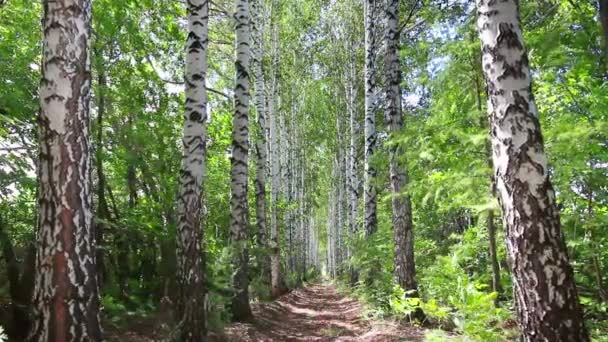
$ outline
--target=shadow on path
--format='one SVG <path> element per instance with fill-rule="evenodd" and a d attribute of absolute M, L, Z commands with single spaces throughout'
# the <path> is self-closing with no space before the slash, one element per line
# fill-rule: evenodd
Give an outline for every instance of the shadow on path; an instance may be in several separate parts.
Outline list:
<path fill-rule="evenodd" d="M 294 291 L 280 298 L 274 302 L 254 305 L 254 321 L 250 323 L 235 323 L 225 327 L 226 341 L 256 341 L 378 341 L 422 341 L 422 331 L 414 327 L 400 325 L 388 322 L 372 322 L 361 319 L 363 306 L 355 300 L 347 298 L 338 293 L 332 285 L 320 284 L 312 284 Z"/>

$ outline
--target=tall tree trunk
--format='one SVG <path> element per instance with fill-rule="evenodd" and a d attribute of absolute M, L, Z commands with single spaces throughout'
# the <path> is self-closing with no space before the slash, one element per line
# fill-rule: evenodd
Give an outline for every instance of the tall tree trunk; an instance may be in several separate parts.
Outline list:
<path fill-rule="evenodd" d="M 336 176 L 336 170 L 333 161 L 332 162 L 331 176 L 330 178 L 328 198 L 327 205 L 327 220 L 326 224 L 327 242 L 328 273 L 331 278 L 335 278 L 335 232 L 334 234 L 335 226 L 335 208 L 334 204 L 335 200 L 335 193 L 334 180 Z"/>
<path fill-rule="evenodd" d="M 335 180 L 335 184 L 337 196 L 335 203 L 336 209 L 335 213 L 336 219 L 336 223 L 335 227 L 336 231 L 337 249 L 336 261 L 338 266 L 337 269 L 338 274 L 341 274 L 343 270 L 343 265 L 344 257 L 343 259 L 344 245 L 343 236 L 344 218 L 343 203 L 345 202 L 344 189 L 344 185 L 346 180 L 345 173 L 346 169 L 344 163 L 344 134 L 342 133 L 344 124 L 343 114 L 337 113 L 336 118 L 337 143 L 336 160 L 337 176 Z"/>
<path fill-rule="evenodd" d="M 342 203 L 342 168 L 339 152 L 334 158 L 335 177 L 332 177 L 333 181 L 333 185 L 334 197 L 331 203 L 333 207 L 332 214 L 332 224 L 334 241 L 333 248 L 334 269 L 335 277 L 340 276 L 342 265 L 342 244 L 341 237 L 342 211 L 341 207 Z"/>
<path fill-rule="evenodd" d="M 206 87 L 209 0 L 187 0 L 188 32 L 186 46 L 185 95 L 186 99 L 184 116 L 183 149 L 179 192 L 177 204 L 176 254 L 177 258 L 177 281 L 179 292 L 176 310 L 176 321 L 180 323 L 180 336 L 183 341 L 200 341 L 206 338 L 205 304 L 204 253 L 202 249 L 203 231 L 201 224 L 203 193 L 203 187 L 206 159 L 207 125 L 207 98 Z"/>
<path fill-rule="evenodd" d="M 529 66 L 519 21 L 519 9 L 517 0 L 477 0 L 478 26 L 482 43 L 482 64 L 489 92 L 488 110 L 490 114 L 496 186 L 501 204 L 507 233 L 507 248 L 514 281 L 514 291 L 519 319 L 524 341 L 589 341 L 589 336 L 585 327 L 573 275 L 560 227 L 559 213 L 555 200 L 555 193 L 550 182 L 537 109 L 533 99 Z"/>
<path fill-rule="evenodd" d="M 132 248 L 131 247 L 131 240 L 135 240 L 133 232 L 129 231 L 128 227 L 123 226 L 119 234 L 115 234 L 116 244 L 118 246 L 116 254 L 117 262 L 120 266 L 116 270 L 119 290 L 121 299 L 128 303 L 132 302 L 130 296 L 129 280 L 132 276 L 131 257 Z M 133 146 L 129 146 L 128 149 L 129 158 L 127 168 L 126 179 L 128 195 L 128 208 L 132 211 L 137 205 L 138 200 L 137 185 L 137 175 L 135 163 L 138 158 L 134 150 Z M 133 134 L 133 124 L 134 114 L 129 114 L 127 118 L 127 128 L 128 132 L 125 139 L 129 139 L 129 134 Z"/>
<path fill-rule="evenodd" d="M 233 263 L 234 271 L 232 281 L 236 294 L 232 300 L 231 306 L 232 318 L 237 321 L 248 319 L 252 315 L 249 300 L 248 285 L 249 287 L 248 268 L 249 259 L 248 248 L 249 209 L 248 204 L 248 161 L 249 141 L 248 122 L 250 95 L 250 42 L 251 38 L 250 29 L 250 13 L 249 0 L 235 0 L 236 12 L 234 17 L 236 21 L 236 70 L 232 143 L 231 174 L 231 219 L 230 223 L 231 241 L 233 249 Z"/>
<path fill-rule="evenodd" d="M 280 190 L 280 168 L 279 145 L 279 134 L 278 119 L 279 115 L 277 102 L 278 94 L 278 33 L 275 25 L 273 26 L 272 33 L 272 69 L 270 89 L 270 98 L 268 102 L 268 106 L 270 133 L 270 148 L 271 192 L 271 222 L 270 241 L 269 245 L 271 253 L 271 297 L 276 298 L 286 292 L 281 270 L 281 258 L 279 240 L 278 205 Z"/>
<path fill-rule="evenodd" d="M 39 220 L 38 225 L 35 288 L 33 299 L 34 322 L 28 340 L 33 341 L 61 342 L 70 340 L 79 341 L 100 341 L 99 296 L 97 279 L 95 233 L 92 223 L 90 178 L 91 168 L 89 135 L 90 131 L 89 107 L 91 78 L 90 61 L 90 33 L 91 1 L 83 0 L 45 1 L 43 21 L 43 58 L 40 91 L 41 104 L 39 133 L 40 139 L 39 171 Z"/>
<path fill-rule="evenodd" d="M 412 212 L 410 196 L 401 192 L 407 191 L 407 166 L 405 160 L 405 154 L 402 147 L 398 144 L 394 144 L 389 147 L 390 153 L 390 183 L 392 195 L 392 218 L 394 231 L 395 249 L 395 274 L 398 284 L 407 291 L 416 290 L 413 231 Z M 385 57 L 386 79 L 386 98 L 387 102 L 385 115 L 390 133 L 393 137 L 403 130 L 404 123 L 401 98 L 401 71 L 398 58 L 398 47 L 400 35 L 399 24 L 399 0 L 389 0 L 386 11 L 386 26 L 385 40 L 386 52 Z"/>
<path fill-rule="evenodd" d="M 287 252 L 287 274 L 294 272 L 294 262 L 293 243 L 294 239 L 293 232 L 294 210 L 291 205 L 294 201 L 295 183 L 293 177 L 293 155 L 292 142 L 293 138 L 288 127 L 292 121 L 287 116 L 287 110 L 281 116 L 281 133 L 282 137 L 281 144 L 282 149 L 281 158 L 282 181 L 284 189 L 284 197 L 286 200 L 286 208 L 284 218 L 284 222 L 287 234 L 286 244 Z"/>
<path fill-rule="evenodd" d="M 377 99 L 376 78 L 376 30 L 375 11 L 377 7 L 376 0 L 365 0 L 364 8 L 365 24 L 365 127 L 364 125 L 365 137 L 364 166 L 365 170 L 364 179 L 364 195 L 365 215 L 364 222 L 366 235 L 370 235 L 376 232 L 377 228 L 377 191 L 374 184 L 374 180 L 376 176 L 376 171 L 372 164 L 372 158 L 376 148 L 377 138 L 375 125 L 376 121 L 375 115 Z"/>
<path fill-rule="evenodd" d="M 351 239 L 354 239 L 357 232 L 358 201 L 359 197 L 358 190 L 357 165 L 356 154 L 357 138 L 356 115 L 356 91 L 354 86 L 355 78 L 355 61 L 351 58 L 348 64 L 347 76 L 346 79 L 347 107 L 349 115 L 349 134 L 350 138 L 348 156 L 348 196 L 349 194 L 348 205 L 349 213 L 348 217 L 349 235 Z M 357 271 L 352 267 L 350 277 L 351 286 L 355 284 L 358 277 Z M 348 259 L 352 256 L 352 251 L 349 247 Z"/>
<path fill-rule="evenodd" d="M 495 306 L 498 307 L 502 290 L 500 279 L 500 271 L 496 243 L 496 228 L 494 220 L 495 218 L 494 208 L 491 208 L 486 211 L 486 224 L 488 232 L 488 238 L 489 250 L 492 274 L 492 291 L 496 292 L 497 295 L 494 301 Z M 479 54 L 477 60 L 473 60 L 472 68 L 475 75 L 474 79 L 475 85 L 477 108 L 481 116 L 480 119 L 480 126 L 487 129 L 489 123 L 487 115 L 483 114 L 482 103 L 482 81 L 479 72 L 479 65 L 481 61 L 481 54 Z M 492 151 L 491 143 L 488 138 L 485 145 L 486 155 L 489 168 L 493 170 Z M 496 197 L 494 176 L 490 176 L 490 191 L 492 195 L 492 199 Z"/>
<path fill-rule="evenodd" d="M 252 0 L 252 7 L 254 16 L 253 27 L 253 42 L 252 51 L 253 55 L 252 66 L 252 70 L 255 81 L 255 101 L 257 117 L 257 138 L 255 147 L 256 163 L 255 195 L 256 199 L 256 217 L 258 229 L 258 244 L 263 250 L 261 257 L 261 270 L 263 279 L 270 284 L 270 260 L 267 253 L 268 242 L 267 209 L 267 195 L 266 186 L 267 180 L 268 158 L 267 154 L 268 148 L 267 137 L 269 136 L 267 122 L 265 83 L 263 68 L 263 16 L 261 0 Z"/>

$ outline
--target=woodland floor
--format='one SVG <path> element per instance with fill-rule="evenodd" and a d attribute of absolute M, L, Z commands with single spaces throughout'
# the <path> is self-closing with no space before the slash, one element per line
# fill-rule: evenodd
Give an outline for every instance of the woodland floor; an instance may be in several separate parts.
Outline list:
<path fill-rule="evenodd" d="M 226 326 L 222 335 L 211 334 L 210 342 L 250 342 L 273 341 L 279 342 L 300 341 L 367 341 L 371 342 L 414 341 L 423 341 L 424 330 L 410 325 L 393 321 L 371 321 L 363 318 L 363 305 L 356 300 L 346 297 L 338 292 L 334 286 L 329 284 L 311 284 L 293 291 L 272 302 L 253 304 L 254 319 L 250 322 L 244 323 L 233 323 Z M 158 330 L 158 319 L 156 323 L 145 324 L 128 332 L 118 331 L 109 334 L 108 341 L 132 341 L 137 342 L 166 340 Z"/>
<path fill-rule="evenodd" d="M 311 284 L 303 288 L 295 290 L 273 302 L 256 305 L 253 307 L 255 320 L 251 323 L 237 323 L 227 326 L 225 330 L 226 340 L 230 342 L 245 341 L 370 341 L 376 342 L 393 341 L 423 341 L 423 330 L 415 327 L 386 321 L 380 322 L 369 321 L 362 318 L 363 306 L 355 300 L 342 296 L 332 285 L 324 284 Z"/>

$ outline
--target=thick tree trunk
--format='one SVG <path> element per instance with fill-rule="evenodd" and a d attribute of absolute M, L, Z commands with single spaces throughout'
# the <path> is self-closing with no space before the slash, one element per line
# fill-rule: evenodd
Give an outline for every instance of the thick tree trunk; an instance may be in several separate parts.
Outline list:
<path fill-rule="evenodd" d="M 248 188 L 248 164 L 249 136 L 248 123 L 250 95 L 250 42 L 251 38 L 250 29 L 250 11 L 249 0 L 235 0 L 236 12 L 234 17 L 236 21 L 236 73 L 234 103 L 231 169 L 231 219 L 230 226 L 234 271 L 232 281 L 233 286 L 237 293 L 232 300 L 231 306 L 232 318 L 237 321 L 249 319 L 252 315 L 249 300 L 248 285 L 249 287 L 248 268 L 249 258 L 248 251 L 249 227 Z"/>
<path fill-rule="evenodd" d="M 203 196 L 203 185 L 206 161 L 207 123 L 207 100 L 206 85 L 209 0 L 187 0 L 188 32 L 186 46 L 185 94 L 186 98 L 184 117 L 183 148 L 179 193 L 177 203 L 177 220 L 176 241 L 178 297 L 175 320 L 180 323 L 180 336 L 183 341 L 201 341 L 206 339 L 204 268 L 204 251 L 202 251 L 203 230 L 201 224 Z"/>
<path fill-rule="evenodd" d="M 555 193 L 550 182 L 537 110 L 532 97 L 531 79 L 527 56 L 520 27 L 518 2 L 514 0 L 477 0 L 478 26 L 482 43 L 482 64 L 489 92 L 488 110 L 490 114 L 494 165 L 496 186 L 501 204 L 507 233 L 507 248 L 514 281 L 514 291 L 519 319 L 524 341 L 588 341 L 589 337 L 584 323 L 573 275 L 560 227 L 559 214 L 555 199 Z"/>
<path fill-rule="evenodd" d="M 403 194 L 407 187 L 407 166 L 405 161 L 403 148 L 398 144 L 394 144 L 389 147 L 390 153 L 390 183 L 392 195 L 392 216 L 395 244 L 395 274 L 398 284 L 407 291 L 416 290 L 413 231 L 412 212 L 410 197 L 407 193 Z M 401 97 L 401 71 L 398 58 L 398 47 L 400 34 L 399 27 L 399 0 L 389 0 L 386 11 L 386 25 L 385 42 L 386 50 L 385 57 L 386 79 L 386 116 L 389 132 L 393 137 L 402 131 L 404 124 Z"/>
<path fill-rule="evenodd" d="M 376 232 L 377 228 L 377 191 L 374 184 L 374 180 L 377 172 L 372 164 L 372 158 L 376 148 L 377 141 L 375 112 L 377 105 L 376 72 L 376 30 L 375 11 L 377 7 L 376 0 L 365 0 L 364 8 L 365 12 L 365 100 L 365 123 L 364 127 L 365 135 L 364 168 L 365 168 L 364 181 L 364 198 L 365 212 L 364 223 L 366 235 L 370 235 Z"/>
<path fill-rule="evenodd" d="M 78 0 L 50 1 L 44 0 L 42 79 L 40 89 L 41 104 L 39 133 L 40 138 L 39 175 L 39 219 L 37 237 L 36 277 L 33 300 L 34 322 L 28 341 L 62 342 L 70 340 L 77 341 L 100 341 L 99 298 L 96 267 L 95 232 L 92 223 L 90 178 L 91 168 L 89 135 L 90 131 L 89 109 L 91 79 L 89 50 L 90 36 L 91 1 Z"/>
<path fill-rule="evenodd" d="M 267 205 L 267 192 L 266 188 L 268 164 L 268 148 L 267 137 L 269 136 L 267 122 L 265 83 L 263 68 L 263 18 L 261 9 L 262 5 L 260 0 L 252 0 L 252 8 L 254 13 L 253 30 L 253 41 L 252 52 L 253 56 L 252 65 L 252 70 L 255 81 L 255 102 L 257 117 L 257 138 L 255 147 L 256 165 L 255 193 L 256 201 L 256 216 L 258 231 L 258 245 L 263 249 L 260 264 L 263 279 L 270 284 L 270 261 L 267 248 L 268 244 Z"/>

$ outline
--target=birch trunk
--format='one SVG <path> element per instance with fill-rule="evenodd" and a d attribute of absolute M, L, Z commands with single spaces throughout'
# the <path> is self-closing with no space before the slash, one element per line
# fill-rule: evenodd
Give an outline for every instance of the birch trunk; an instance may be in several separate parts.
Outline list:
<path fill-rule="evenodd" d="M 354 87 L 355 77 L 355 61 L 351 59 L 348 66 L 347 75 L 347 108 L 349 115 L 349 133 L 350 139 L 348 157 L 348 211 L 349 209 L 348 219 L 349 235 L 351 240 L 355 238 L 357 231 L 358 201 L 359 197 L 358 192 L 359 183 L 357 176 L 357 166 L 356 153 L 357 137 L 356 114 L 356 96 Z M 356 283 L 358 276 L 356 269 L 351 269 L 351 286 Z M 352 258 L 352 252 L 349 247 L 348 259 Z"/>
<path fill-rule="evenodd" d="M 236 0 L 235 4 L 236 56 L 235 64 L 236 70 L 232 143 L 231 174 L 231 219 L 230 226 L 234 271 L 232 279 L 232 283 L 236 293 L 232 300 L 231 305 L 232 318 L 236 321 L 240 321 L 250 318 L 252 314 L 249 302 L 248 285 L 249 287 L 248 268 L 249 257 L 248 252 L 248 228 L 249 224 L 248 191 L 248 162 L 249 140 L 248 124 L 250 93 L 250 41 L 251 37 L 250 30 L 250 9 L 248 0 Z"/>
<path fill-rule="evenodd" d="M 270 239 L 271 261 L 271 294 L 272 298 L 276 298 L 283 294 L 285 290 L 281 269 L 281 260 L 279 240 L 278 211 L 278 205 L 280 190 L 280 170 L 279 147 L 279 135 L 277 102 L 278 94 L 278 81 L 277 77 L 278 69 L 278 37 L 276 27 L 273 27 L 272 34 L 272 78 L 270 88 L 270 99 L 268 102 L 268 106 L 270 133 L 270 152 L 271 188 L 271 226 Z"/>
<path fill-rule="evenodd" d="M 257 137 L 255 149 L 256 163 L 255 195 L 256 199 L 256 217 L 258 229 L 258 245 L 263 248 L 263 253 L 261 257 L 261 270 L 263 279 L 270 283 L 270 260 L 267 253 L 268 241 L 267 210 L 267 193 L 266 186 L 267 180 L 268 158 L 267 154 L 268 146 L 267 139 L 268 135 L 266 105 L 265 82 L 263 70 L 263 20 L 260 0 L 253 0 L 252 5 L 254 16 L 252 54 L 253 52 L 252 70 L 255 81 L 255 101 L 257 117 Z"/>
<path fill-rule="evenodd" d="M 205 306 L 204 263 L 202 247 L 203 231 L 201 226 L 203 186 L 206 156 L 207 126 L 207 99 L 206 86 L 209 0 L 187 0 L 188 24 L 188 35 L 186 46 L 185 93 L 186 99 L 184 117 L 184 124 L 182 144 L 183 148 L 179 194 L 177 204 L 177 230 L 176 234 L 177 268 L 177 281 L 179 292 L 176 310 L 176 321 L 180 323 L 180 335 L 183 341 L 202 341 L 206 336 Z"/>
<path fill-rule="evenodd" d="M 589 337 L 584 322 L 573 275 L 560 227 L 559 213 L 549 175 L 537 110 L 533 98 L 528 60 L 520 27 L 518 2 L 514 0 L 477 0 L 478 26 L 482 44 L 482 65 L 486 78 L 489 96 L 488 107 L 491 123 L 493 158 L 496 186 L 501 204 L 507 233 L 507 249 L 513 276 L 518 315 L 524 341 L 588 341 Z"/>
<path fill-rule="evenodd" d="M 91 200 L 90 120 L 89 113 L 91 77 L 90 60 L 90 33 L 91 1 L 83 0 L 47 1 L 43 1 L 43 58 L 40 91 L 41 109 L 39 119 L 40 152 L 39 157 L 39 219 L 38 224 L 35 287 L 33 298 L 33 325 L 27 340 L 45 342 L 82 341 L 101 341 L 101 332 L 99 314 L 100 303 L 96 269 L 96 256 L 95 233 L 92 223 Z"/>
<path fill-rule="evenodd" d="M 365 137 L 364 166 L 365 170 L 364 179 L 364 194 L 365 216 L 364 221 L 365 231 L 368 236 L 376 232 L 377 228 L 377 192 L 374 185 L 374 181 L 377 172 L 372 164 L 372 158 L 376 148 L 377 139 L 375 123 L 376 124 L 375 114 L 376 104 L 376 42 L 375 26 L 376 24 L 375 18 L 376 0 L 365 0 L 364 8 L 365 24 L 365 127 L 364 125 Z"/>
<path fill-rule="evenodd" d="M 399 144 L 394 144 L 389 147 L 390 153 L 389 161 L 390 175 L 390 186 L 392 194 L 392 219 L 394 231 L 395 249 L 395 274 L 398 284 L 407 291 L 416 290 L 413 229 L 411 201 L 408 194 L 402 192 L 407 191 L 407 166 L 403 149 Z M 398 56 L 398 47 L 400 35 L 399 26 L 399 0 L 388 0 L 386 12 L 386 26 L 385 42 L 386 50 L 385 57 L 386 79 L 386 116 L 389 132 L 393 137 L 401 132 L 404 126 L 401 97 L 401 74 Z"/>

